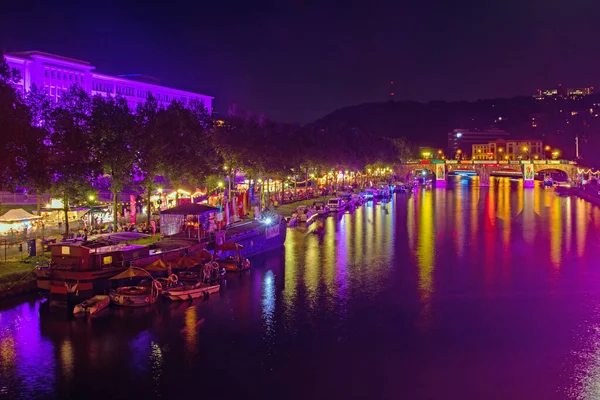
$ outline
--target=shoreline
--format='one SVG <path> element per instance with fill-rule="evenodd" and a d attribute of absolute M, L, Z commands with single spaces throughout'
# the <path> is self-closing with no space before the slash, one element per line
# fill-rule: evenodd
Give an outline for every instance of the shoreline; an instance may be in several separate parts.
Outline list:
<path fill-rule="evenodd" d="M 15 272 L 8 273 L 4 276 L 0 275 L 0 287 L 6 286 L 10 289 L 0 289 L 0 301 L 4 301 L 21 296 L 37 293 L 37 279 L 33 271 L 36 263 L 31 263 L 31 271 Z M 315 198 L 313 199 L 300 201 L 277 207 L 274 211 L 285 217 L 290 216 L 297 206 L 310 204 L 314 201 L 318 201 L 322 198 Z M 596 206 L 600 206 L 600 196 L 587 193 L 579 188 L 573 191 L 574 195 Z"/>

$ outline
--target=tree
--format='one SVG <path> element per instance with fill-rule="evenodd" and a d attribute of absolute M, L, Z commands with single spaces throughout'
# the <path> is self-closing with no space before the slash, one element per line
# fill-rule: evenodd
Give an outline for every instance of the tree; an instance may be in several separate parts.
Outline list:
<path fill-rule="evenodd" d="M 187 108 L 178 102 L 173 102 L 159 115 L 160 129 L 166 144 L 164 148 L 164 162 L 168 178 L 175 185 L 186 183 L 194 187 L 204 185 L 206 177 L 214 173 L 219 169 L 220 161 L 214 147 L 211 132 L 212 121 L 204 108 L 201 104 L 192 102 Z"/>
<path fill-rule="evenodd" d="M 113 217 L 116 225 L 117 221 L 118 198 L 125 186 L 132 184 L 134 180 L 134 168 L 136 151 L 134 133 L 134 118 L 125 99 L 121 97 L 104 97 L 99 95 L 92 98 L 91 125 L 91 134 L 92 152 L 96 162 L 103 168 L 105 174 L 110 175 L 111 180 L 110 189 L 113 195 Z"/>
<path fill-rule="evenodd" d="M 3 54 L 0 53 L 0 164 L 0 187 L 10 190 L 14 190 L 23 183 L 23 170 L 27 162 L 24 152 L 26 148 L 26 144 L 23 139 L 28 138 L 30 129 L 29 119 L 27 109 L 14 89 L 12 85 L 20 80 L 19 74 L 15 71 L 10 69 L 4 58 Z"/>
<path fill-rule="evenodd" d="M 140 184 L 145 189 L 147 205 L 147 222 L 150 223 L 151 219 L 151 196 L 157 175 L 166 173 L 165 166 L 166 141 L 160 127 L 159 115 L 161 111 L 155 98 L 150 94 L 147 101 L 138 105 L 134 119 L 133 141 L 136 149 L 135 154 L 135 163 L 136 173 L 140 178 Z"/>
<path fill-rule="evenodd" d="M 90 121 L 91 115 L 91 100 L 85 91 L 78 85 L 74 85 L 68 91 L 64 92 L 57 105 L 51 114 L 49 142 L 50 148 L 49 165 L 52 176 L 52 185 L 51 190 L 53 194 L 62 199 L 65 218 L 65 234 L 69 233 L 68 211 L 71 205 L 78 203 L 89 192 L 93 177 L 98 175 L 100 168 L 94 157 L 92 150 L 92 141 Z"/>
<path fill-rule="evenodd" d="M 28 109 L 31 129 L 30 134 L 23 138 L 27 142 L 25 146 L 26 150 L 26 164 L 24 182 L 27 187 L 35 192 L 37 203 L 37 211 L 39 216 L 41 211 L 41 195 L 50 189 L 52 177 L 48 165 L 50 155 L 49 148 L 50 140 L 49 125 L 54 104 L 43 89 L 39 88 L 33 83 L 30 90 L 25 96 L 24 101 Z"/>

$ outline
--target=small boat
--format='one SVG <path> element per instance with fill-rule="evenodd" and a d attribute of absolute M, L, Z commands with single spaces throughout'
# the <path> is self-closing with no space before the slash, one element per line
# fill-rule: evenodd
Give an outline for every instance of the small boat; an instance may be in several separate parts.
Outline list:
<path fill-rule="evenodd" d="M 344 200 L 343 198 L 339 197 L 335 198 L 332 198 L 328 200 L 327 206 L 330 212 L 342 212 L 346 210 L 347 204 Z"/>
<path fill-rule="evenodd" d="M 131 267 L 121 273 L 108 279 L 115 280 L 138 278 L 141 277 L 146 278 L 150 278 L 150 286 L 126 286 L 118 288 L 109 292 L 110 299 L 113 304 L 121 306 L 134 307 L 139 307 L 153 304 L 157 301 L 158 295 L 163 289 L 162 283 L 152 277 L 150 273 L 143 269 L 138 267 Z M 168 278 L 173 278 L 174 282 L 177 282 L 178 276 L 173 274 Z"/>
<path fill-rule="evenodd" d="M 199 283 L 193 284 L 186 284 L 172 288 L 167 289 L 163 290 L 162 295 L 173 301 L 177 301 L 190 300 L 195 299 L 201 297 L 206 297 L 213 293 L 220 292 L 220 285 L 211 285 L 198 282 Z"/>
<path fill-rule="evenodd" d="M 217 247 L 217 250 L 223 252 L 233 254 L 226 257 L 217 259 L 216 262 L 221 266 L 228 272 L 240 272 L 244 271 L 249 270 L 250 266 L 250 261 L 242 256 L 240 251 L 244 246 L 237 243 L 231 242 L 227 242 Z"/>
<path fill-rule="evenodd" d="M 158 291 L 153 287 L 133 286 L 119 287 L 115 290 L 110 291 L 110 298 L 112 303 L 119 306 L 136 307 L 140 307 L 153 304 L 157 301 L 158 295 Z"/>
<path fill-rule="evenodd" d="M 75 316 L 93 315 L 105 308 L 110 304 L 110 297 L 105 295 L 97 295 L 93 297 L 80 303 L 75 306 L 73 312 Z"/>
<path fill-rule="evenodd" d="M 317 201 L 313 203 L 313 207 L 318 214 L 321 215 L 325 215 L 328 213 L 328 209 L 324 201 Z"/>

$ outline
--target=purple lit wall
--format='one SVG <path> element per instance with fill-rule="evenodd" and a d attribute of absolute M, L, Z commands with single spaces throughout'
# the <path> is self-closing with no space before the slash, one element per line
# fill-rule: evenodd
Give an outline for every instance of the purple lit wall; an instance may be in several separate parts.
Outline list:
<path fill-rule="evenodd" d="M 212 103 L 213 97 L 165 87 L 152 83 L 139 81 L 122 77 L 118 77 L 92 72 L 96 68 L 88 62 L 36 51 L 6 53 L 5 58 L 9 66 L 19 71 L 22 79 L 15 86 L 22 94 L 30 89 L 32 84 L 45 88 L 49 95 L 56 100 L 72 85 L 79 84 L 91 95 L 121 95 L 126 99 L 134 111 L 138 104 L 145 102 L 150 92 L 157 100 L 159 105 L 166 107 L 174 100 L 187 104 L 194 99 L 201 102 L 209 112 L 212 112 Z"/>

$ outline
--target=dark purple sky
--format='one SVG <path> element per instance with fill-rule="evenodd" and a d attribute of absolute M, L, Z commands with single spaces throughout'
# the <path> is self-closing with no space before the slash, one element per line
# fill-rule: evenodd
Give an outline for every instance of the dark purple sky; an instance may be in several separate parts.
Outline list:
<path fill-rule="evenodd" d="M 530 94 L 538 88 L 557 84 L 581 86 L 596 85 L 600 71 L 600 3 L 593 1 L 565 0 L 383 1 L 229 1 L 225 0 L 149 2 L 119 1 L 81 2 L 31 0 L 6 2 L 0 8 L 0 45 L 5 51 L 40 50 L 90 61 L 100 73 L 142 73 L 158 77 L 164 85 L 216 96 L 215 111 L 224 112 L 233 101 L 258 114 L 289 122 L 309 122 L 343 106 L 386 99 L 390 80 L 396 81 L 396 99 L 422 100 L 462 100 Z"/>

